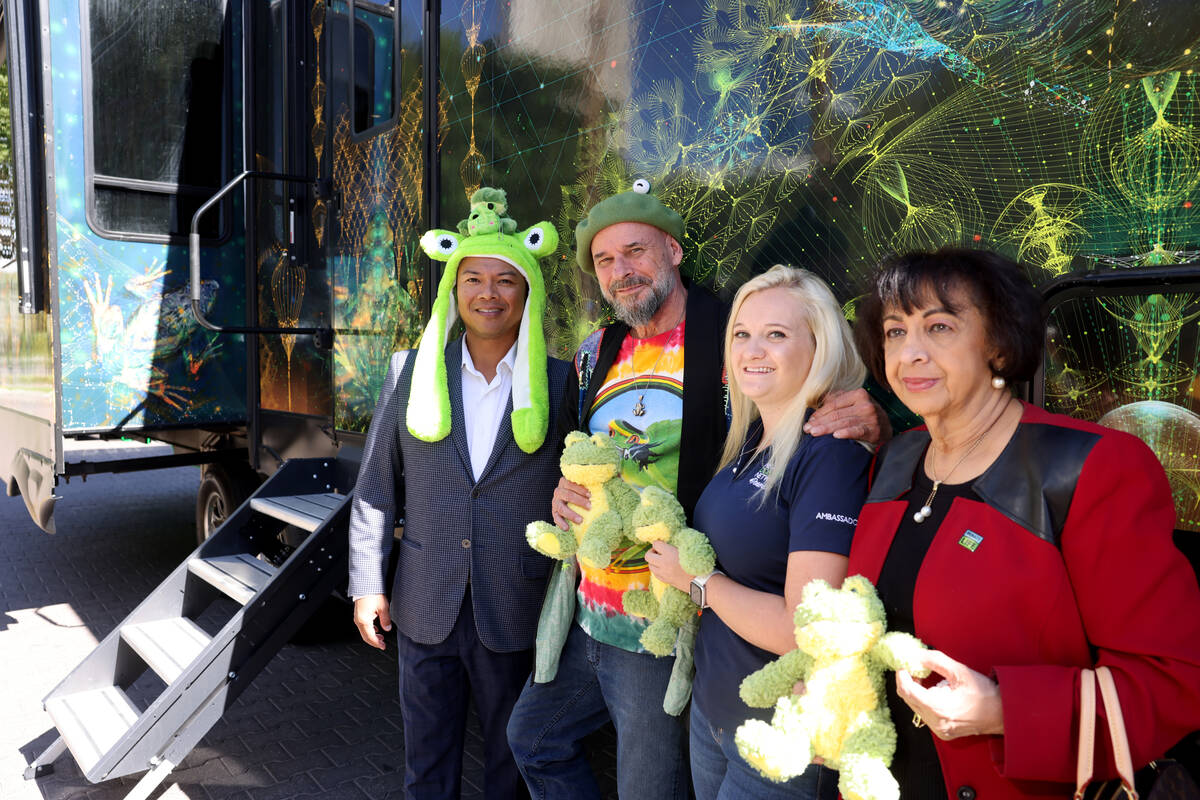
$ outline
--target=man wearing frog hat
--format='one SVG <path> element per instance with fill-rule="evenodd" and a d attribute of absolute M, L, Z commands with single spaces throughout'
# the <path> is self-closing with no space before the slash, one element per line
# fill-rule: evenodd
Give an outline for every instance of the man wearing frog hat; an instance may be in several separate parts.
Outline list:
<path fill-rule="evenodd" d="M 350 595 L 355 598 L 354 621 L 367 644 L 384 650 L 383 632 L 396 625 L 405 751 L 405 791 L 408 798 L 459 797 L 468 697 L 474 698 L 484 738 L 485 797 L 509 798 L 523 788 L 507 744 L 504 727 L 531 668 L 535 629 L 551 561 L 528 548 L 523 533 L 529 522 L 543 518 L 558 479 L 561 440 L 554 435 L 570 366 L 547 356 L 542 326 L 546 299 L 538 259 L 555 251 L 558 236 L 547 221 L 520 232 L 507 214 L 505 192 L 485 187 L 472 194 L 470 215 L 455 231 L 431 230 L 420 241 L 429 257 L 446 263 L 430 319 L 416 351 L 394 353 L 367 437 L 353 502 L 350 529 Z M 395 521 L 402 517 L 404 525 L 389 602 L 385 580 Z M 450 338 L 458 319 L 466 330 L 461 337 Z"/>

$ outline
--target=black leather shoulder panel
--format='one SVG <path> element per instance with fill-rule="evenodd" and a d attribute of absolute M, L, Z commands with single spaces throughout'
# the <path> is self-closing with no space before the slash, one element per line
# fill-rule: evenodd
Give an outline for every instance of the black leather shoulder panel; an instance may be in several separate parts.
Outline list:
<path fill-rule="evenodd" d="M 891 440 L 882 451 L 874 479 L 866 502 L 882 502 L 894 500 L 911 490 L 914 472 L 930 441 L 930 435 L 927 430 L 921 429 L 903 433 Z"/>
<path fill-rule="evenodd" d="M 1096 433 L 1055 425 L 1022 423 L 1002 453 L 987 471 L 974 482 L 973 489 L 987 503 L 1043 540 L 1058 546 L 1076 486 L 1087 458 L 1101 436 Z"/>
<path fill-rule="evenodd" d="M 1038 537 L 1057 546 L 1084 463 L 1101 436 L 1096 433 L 1055 425 L 1022 422 L 996 461 L 973 483 L 972 488 L 983 501 Z M 883 502 L 897 499 L 911 490 L 913 476 L 930 441 L 929 432 L 916 429 L 896 437 L 884 450 L 867 502 Z"/>

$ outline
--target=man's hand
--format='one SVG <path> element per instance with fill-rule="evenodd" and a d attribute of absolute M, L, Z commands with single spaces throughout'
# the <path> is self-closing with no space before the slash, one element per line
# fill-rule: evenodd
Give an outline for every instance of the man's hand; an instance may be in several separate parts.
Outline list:
<path fill-rule="evenodd" d="M 558 485 L 553 493 L 552 506 L 552 516 L 555 523 L 560 529 L 565 531 L 569 529 L 569 523 L 580 523 L 584 520 L 576 511 L 568 507 L 568 503 L 584 509 L 590 509 L 590 494 L 586 487 L 569 481 L 565 477 L 560 479 Z"/>
<path fill-rule="evenodd" d="M 805 432 L 815 436 L 830 434 L 835 438 L 853 439 L 877 447 L 887 442 L 893 436 L 887 414 L 870 397 L 866 390 L 860 388 L 851 391 L 831 394 L 820 407 L 816 409 L 804 427 Z"/>
<path fill-rule="evenodd" d="M 389 603 L 385 595 L 382 594 L 360 596 L 354 602 L 354 621 L 364 642 L 380 650 L 386 649 L 383 636 L 379 629 L 385 632 L 391 631 L 392 625 Z M 378 629 L 375 622 L 378 621 Z"/>

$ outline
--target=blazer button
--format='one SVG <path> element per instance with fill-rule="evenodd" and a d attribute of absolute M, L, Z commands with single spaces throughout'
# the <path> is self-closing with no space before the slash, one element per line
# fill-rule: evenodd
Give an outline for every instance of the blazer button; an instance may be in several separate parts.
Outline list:
<path fill-rule="evenodd" d="M 956 792 L 957 800 L 976 800 L 976 792 L 973 787 L 967 785 L 959 787 Z"/>
<path fill-rule="evenodd" d="M 464 538 L 461 542 L 461 546 L 465 549 L 469 549 L 471 546 L 471 540 Z M 972 797 L 967 800 L 973 800 L 973 793 Z"/>
<path fill-rule="evenodd" d="M 473 488 L 470 494 L 471 499 L 476 499 L 480 496 L 480 492 L 478 488 Z"/>

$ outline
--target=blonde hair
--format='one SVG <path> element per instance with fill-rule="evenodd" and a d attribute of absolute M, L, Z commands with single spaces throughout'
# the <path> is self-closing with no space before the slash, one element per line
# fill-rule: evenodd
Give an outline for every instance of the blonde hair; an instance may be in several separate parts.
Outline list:
<path fill-rule="evenodd" d="M 802 318 L 811 331 L 815 345 L 812 362 L 807 377 L 772 434 L 760 444 L 761 449 L 769 449 L 767 472 L 760 495 L 763 500 L 773 491 L 782 477 L 803 436 L 802 428 L 807 410 L 819 406 L 830 393 L 846 391 L 861 387 L 867 372 L 854 346 L 851 330 L 834 295 L 825 282 L 809 271 L 784 265 L 775 265 L 770 270 L 747 281 L 734 297 L 725 333 L 724 354 L 732 415 L 732 420 L 718 467 L 718 472 L 736 461 L 740 455 L 751 423 L 760 416 L 753 402 L 741 392 L 736 373 L 732 368 L 731 349 L 735 322 L 746 299 L 756 292 L 779 288 L 786 289 L 796 300 Z"/>

